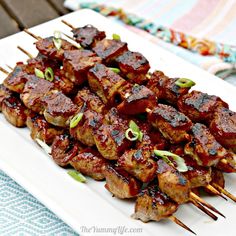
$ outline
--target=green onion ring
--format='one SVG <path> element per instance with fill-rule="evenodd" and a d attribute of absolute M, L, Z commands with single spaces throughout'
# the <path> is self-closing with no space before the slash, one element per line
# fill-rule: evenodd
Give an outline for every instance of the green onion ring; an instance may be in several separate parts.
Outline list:
<path fill-rule="evenodd" d="M 126 130 L 125 135 L 126 138 L 131 141 L 136 141 L 139 137 L 139 133 L 134 131 L 130 128 Z M 130 137 L 129 135 L 129 132 L 131 132 L 133 136 L 134 137 Z"/>
<path fill-rule="evenodd" d="M 79 172 L 74 170 L 69 170 L 67 173 L 74 179 L 82 183 L 86 182 L 86 178 Z"/>
<path fill-rule="evenodd" d="M 195 85 L 195 82 L 190 79 L 184 78 L 180 78 L 174 83 L 181 88 L 190 88 Z"/>
<path fill-rule="evenodd" d="M 116 40 L 121 40 L 121 37 L 119 35 L 114 33 L 112 36 L 113 39 Z"/>
<path fill-rule="evenodd" d="M 120 73 L 120 69 L 118 68 L 109 67 L 109 69 L 118 74 Z"/>
<path fill-rule="evenodd" d="M 48 67 L 45 71 L 45 79 L 51 82 L 54 80 L 54 73 L 51 67 Z"/>
<path fill-rule="evenodd" d="M 36 68 L 34 69 L 35 75 L 39 78 L 40 78 L 44 79 L 45 77 L 43 71 L 40 70 Z"/>
<path fill-rule="evenodd" d="M 78 114 L 74 116 L 70 122 L 70 128 L 75 128 L 81 120 L 83 116 L 83 113 L 78 113 Z"/>
<path fill-rule="evenodd" d="M 61 33 L 60 31 L 54 31 L 54 36 L 53 40 L 54 44 L 58 51 L 59 49 L 60 51 L 61 46 L 62 46 Z"/>

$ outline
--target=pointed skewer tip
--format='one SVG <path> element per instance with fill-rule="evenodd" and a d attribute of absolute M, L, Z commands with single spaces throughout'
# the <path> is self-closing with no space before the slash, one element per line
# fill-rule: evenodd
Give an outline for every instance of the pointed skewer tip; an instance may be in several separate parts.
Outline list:
<path fill-rule="evenodd" d="M 62 19 L 61 22 L 68 26 L 72 29 L 76 29 L 75 28 L 73 25 Z"/>
<path fill-rule="evenodd" d="M 235 202 L 236 202 L 236 197 L 226 190 L 217 184 L 216 183 L 212 183 L 213 186 L 220 192 Z"/>

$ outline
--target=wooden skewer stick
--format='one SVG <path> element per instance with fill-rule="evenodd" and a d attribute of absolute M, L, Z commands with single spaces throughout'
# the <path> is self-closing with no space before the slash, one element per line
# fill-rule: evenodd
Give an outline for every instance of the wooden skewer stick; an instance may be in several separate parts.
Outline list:
<path fill-rule="evenodd" d="M 214 207 L 210 204 L 205 201 L 194 193 L 192 192 L 190 192 L 190 198 L 191 198 L 196 201 L 201 203 L 203 205 L 207 207 L 211 210 L 225 218 L 226 218 L 225 216 Z"/>
<path fill-rule="evenodd" d="M 218 217 L 215 215 L 210 211 L 198 202 L 192 199 L 190 199 L 190 202 L 198 208 L 203 212 L 212 218 L 212 219 L 216 221 L 217 219 L 218 221 Z"/>
<path fill-rule="evenodd" d="M 34 38 L 38 40 L 39 40 L 43 39 L 39 36 L 37 36 L 31 32 L 27 29 L 24 29 L 24 33 L 25 32 Z"/>
<path fill-rule="evenodd" d="M 223 198 L 223 199 L 227 201 L 228 199 L 222 195 L 220 191 L 219 191 L 214 187 L 212 185 L 208 184 L 208 185 L 204 187 L 207 189 L 212 193 Z"/>
<path fill-rule="evenodd" d="M 219 191 L 223 194 L 228 197 L 235 202 L 236 202 L 236 197 L 223 188 L 217 184 L 216 183 L 212 183 L 213 186 Z"/>
<path fill-rule="evenodd" d="M 72 29 L 75 29 L 75 27 L 66 21 L 65 20 L 61 20 L 61 22 L 68 26 Z"/>
<path fill-rule="evenodd" d="M 11 70 L 13 70 L 13 68 L 7 64 L 5 65 Z"/>
<path fill-rule="evenodd" d="M 172 215 L 173 216 L 169 216 L 168 219 L 169 219 L 180 226 L 192 233 L 196 235 L 197 234 L 193 231 L 187 226 L 177 218 L 176 217 Z"/>
<path fill-rule="evenodd" d="M 31 59 L 33 58 L 32 54 L 31 54 L 27 51 L 21 47 L 19 46 L 17 46 L 17 48 Z"/>
<path fill-rule="evenodd" d="M 1 67 L 0 66 L 0 71 L 7 75 L 9 74 L 9 72 L 3 68 Z"/>

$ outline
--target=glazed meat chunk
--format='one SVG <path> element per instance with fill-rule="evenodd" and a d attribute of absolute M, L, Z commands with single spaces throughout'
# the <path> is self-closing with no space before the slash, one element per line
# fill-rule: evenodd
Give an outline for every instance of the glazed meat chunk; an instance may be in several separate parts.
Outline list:
<path fill-rule="evenodd" d="M 42 114 L 44 110 L 44 106 L 43 101 L 42 101 L 45 95 L 46 95 L 54 89 L 54 84 L 46 80 L 39 78 L 35 76 L 32 76 L 27 82 L 23 91 L 20 96 L 22 100 L 26 107 L 37 113 L 38 113 Z"/>
<path fill-rule="evenodd" d="M 157 168 L 156 162 L 152 159 L 153 150 L 151 148 L 150 150 L 143 148 L 144 149 L 132 150 L 134 149 L 128 150 L 118 159 L 118 166 L 122 168 L 129 173 L 134 176 L 138 179 L 143 182 L 149 182 L 153 180 L 156 176 L 156 172 Z"/>
<path fill-rule="evenodd" d="M 218 162 L 216 166 L 215 167 L 219 170 L 223 172 L 230 173 L 235 173 L 236 171 L 236 155 L 235 153 L 231 151 L 227 151 L 226 155 L 224 156 L 224 160 L 226 161 L 222 161 Z"/>
<path fill-rule="evenodd" d="M 214 113 L 217 109 L 219 107 L 223 107 L 228 108 L 228 104 L 223 101 L 218 97 L 213 95 L 208 95 L 208 94 L 193 90 L 191 93 L 186 94 L 179 98 L 178 102 L 178 106 L 179 110 L 188 116 L 192 121 L 197 122 L 204 122 L 208 123 L 212 120 Z"/>
<path fill-rule="evenodd" d="M 27 109 L 18 97 L 14 95 L 9 95 L 4 98 L 2 102 L 2 112 L 8 122 L 17 127 L 24 127 L 26 124 L 26 122 L 28 111 Z"/>
<path fill-rule="evenodd" d="M 5 97 L 12 95 L 12 92 L 6 87 L 2 84 L 0 84 L 0 113 L 2 110 L 2 103 Z"/>
<path fill-rule="evenodd" d="M 89 109 L 101 114 L 105 112 L 105 106 L 99 97 L 95 94 L 90 91 L 88 87 L 85 87 L 78 91 L 78 92 L 74 100 L 74 102 L 77 106 L 82 108 L 84 106 Z"/>
<path fill-rule="evenodd" d="M 142 84 L 147 81 L 146 76 L 146 75 L 148 71 L 150 68 L 149 62 L 148 61 L 141 53 L 137 52 L 126 51 L 126 52 L 117 58 L 116 61 L 123 75 L 124 75 L 131 81 L 138 84 Z"/>
<path fill-rule="evenodd" d="M 213 119 L 210 124 L 210 129 L 211 133 L 215 136 L 216 140 L 225 147 L 227 148 L 231 148 L 236 151 L 236 113 L 226 108 L 222 107 L 217 110 L 214 115 Z"/>
<path fill-rule="evenodd" d="M 96 43 L 96 44 L 93 48 L 93 50 L 98 56 L 102 58 L 104 63 L 107 64 L 109 64 L 115 60 L 115 59 L 126 51 L 128 50 L 127 45 L 127 43 L 125 43 L 119 40 L 108 39 L 104 39 L 100 41 Z"/>
<path fill-rule="evenodd" d="M 192 131 L 191 141 L 185 145 L 185 146 L 184 150 L 186 154 L 191 156 L 192 158 L 196 160 L 197 164 L 203 166 L 215 166 L 227 153 L 227 151 L 219 144 L 206 126 L 202 124 L 198 123 L 197 123 L 195 124 L 194 124 L 191 131 Z"/>
<path fill-rule="evenodd" d="M 142 85 L 133 85 L 130 90 L 124 90 L 125 94 L 120 96 L 123 97 L 124 95 L 124 100 L 123 102 L 119 104 L 117 108 L 120 113 L 129 115 L 133 115 L 142 113 L 146 112 L 146 108 L 151 109 L 155 107 L 157 103 L 157 101 L 154 93 L 146 87 Z"/>
<path fill-rule="evenodd" d="M 188 139 L 189 137 L 190 136 L 186 133 L 191 130 L 192 123 L 188 117 L 187 117 L 182 113 L 178 111 L 174 108 L 170 106 L 162 104 L 158 104 L 148 115 L 148 119 L 152 126 L 156 128 L 161 132 L 164 137 L 172 143 L 179 143 Z"/>
<path fill-rule="evenodd" d="M 104 172 L 106 180 L 106 184 L 105 186 L 108 191 L 112 193 L 115 197 L 123 199 L 128 198 L 132 198 L 137 196 L 140 190 L 140 184 L 137 180 L 122 169 L 118 167 L 114 167 L 110 165 L 108 165 L 105 170 Z"/>
<path fill-rule="evenodd" d="M 89 70 L 88 75 L 88 79 L 89 85 L 92 91 L 96 93 L 101 99 L 105 105 L 111 105 L 111 106 L 115 103 L 116 95 L 118 94 L 118 90 L 127 83 L 124 79 L 107 67 L 106 67 L 102 64 L 96 64 L 94 67 Z"/>
<path fill-rule="evenodd" d="M 97 56 L 96 55 L 95 53 L 89 50 L 87 50 L 79 49 L 81 50 L 65 51 L 64 56 L 63 65 L 63 69 L 65 72 L 65 76 L 77 85 L 80 85 L 84 83 L 87 79 L 87 73 L 91 67 L 92 67 L 97 63 L 101 63 L 101 58 Z"/>
<path fill-rule="evenodd" d="M 177 101 L 180 96 L 185 94 L 188 93 L 188 92 L 190 88 L 182 88 L 175 84 L 178 79 L 179 78 L 170 78 L 165 75 L 164 74 L 163 72 L 159 71 L 155 71 L 151 76 L 151 77 L 148 82 L 147 87 L 153 91 L 160 100 L 164 100 L 170 104 L 174 105 Z"/>
<path fill-rule="evenodd" d="M 109 125 L 103 124 L 94 134 L 94 139 L 99 152 L 100 152 L 103 157 L 110 160 L 117 160 L 120 155 L 122 155 L 125 150 L 129 147 L 130 147 L 131 143 L 125 136 L 125 132 L 128 127 L 118 124 Z"/>
<path fill-rule="evenodd" d="M 72 101 L 71 99 L 67 97 L 61 92 L 54 92 L 45 96 L 42 100 L 44 104 L 45 109 L 43 113 L 45 118 L 50 124 L 61 127 L 67 127 L 69 124 L 69 119 L 77 112 L 78 108 Z"/>
<path fill-rule="evenodd" d="M 102 157 L 99 152 L 91 148 L 87 148 L 79 152 L 79 154 L 74 157 L 70 162 L 70 163 L 75 169 L 83 174 L 91 177 L 96 180 L 103 180 L 105 177 L 104 172 L 107 165 L 107 160 Z"/>
<path fill-rule="evenodd" d="M 189 201 L 190 193 L 190 184 L 186 177 L 176 169 L 172 166 L 168 164 L 164 161 L 164 160 L 160 159 L 157 162 L 157 176 L 160 190 L 164 193 L 166 194 L 173 200 L 179 204 L 185 203 L 185 202 Z"/>
<path fill-rule="evenodd" d="M 52 152 L 51 154 L 53 159 L 58 165 L 63 167 L 68 165 L 73 158 L 77 155 L 80 150 L 82 150 L 82 146 L 69 135 L 70 134 L 65 133 L 64 134 L 58 135 L 55 138 L 52 144 Z"/>
<path fill-rule="evenodd" d="M 70 132 L 71 136 L 78 140 L 82 143 L 88 146 L 92 146 L 95 145 L 95 137 L 94 133 L 101 125 L 103 121 L 103 116 L 100 114 L 94 111 L 90 110 L 87 110 L 83 112 L 83 114 L 82 118 L 76 126 L 72 128 L 70 128 Z"/>
<path fill-rule="evenodd" d="M 137 199 L 135 205 L 135 213 L 131 216 L 134 217 L 132 218 L 139 219 L 144 222 L 153 221 L 160 221 L 161 219 L 165 219 L 167 218 L 177 211 L 178 207 L 178 204 L 171 200 L 167 195 L 160 191 L 156 184 L 143 190 L 142 190 Z"/>
<path fill-rule="evenodd" d="M 98 41 L 100 41 L 106 37 L 106 35 L 104 31 L 99 31 L 98 29 L 91 25 L 85 25 L 84 27 L 80 27 L 72 30 L 73 36 L 78 43 L 84 48 L 90 48 L 95 46 Z"/>
<path fill-rule="evenodd" d="M 44 117 L 38 114 L 31 112 L 28 116 L 26 122 L 27 127 L 29 128 L 31 132 L 30 134 L 32 139 L 34 140 L 39 139 L 46 143 L 50 145 L 53 141 L 56 136 L 63 133 L 63 130 L 53 126 L 46 121 Z"/>

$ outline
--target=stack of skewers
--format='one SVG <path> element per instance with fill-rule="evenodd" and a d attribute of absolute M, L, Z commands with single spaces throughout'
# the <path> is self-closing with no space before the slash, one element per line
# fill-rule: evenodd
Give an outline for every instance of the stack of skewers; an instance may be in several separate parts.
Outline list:
<path fill-rule="evenodd" d="M 223 188 L 225 183 L 223 172 L 230 173 L 236 172 L 236 115 L 221 98 L 194 90 L 189 91 L 195 83 L 191 79 L 181 78 L 170 78 L 160 71 L 149 73 L 150 66 L 148 61 L 141 53 L 129 51 L 127 44 L 121 40 L 119 35 L 114 34 L 112 39 L 107 39 L 105 33 L 90 25 L 76 28 L 64 21 L 72 30 L 74 43 L 62 39 L 60 32 L 55 32 L 54 36 L 46 38 L 39 37 L 26 30 L 24 31 L 36 39 L 35 45 L 39 52 L 36 58 L 19 46 L 17 47 L 29 57 L 26 63 L 18 62 L 10 73 L 1 67 L 1 71 L 7 75 L 0 87 L 0 109 L 7 120 L 16 127 L 28 127 L 31 133 L 31 137 L 43 147 L 47 145 L 51 146 L 50 155 L 59 166 L 66 167 L 71 166 L 77 171 L 98 181 L 106 180 L 105 188 L 114 196 L 121 199 L 135 199 L 135 211 L 132 217 L 147 222 L 152 220 L 157 221 L 168 218 L 193 233 L 191 229 L 173 215 L 177 210 L 179 205 L 190 202 L 216 221 L 216 214 L 224 215 L 200 197 L 199 189 L 223 198 L 228 197 L 235 201 L 235 197 Z M 83 176 L 77 175 L 78 179 L 84 181 Z"/>

